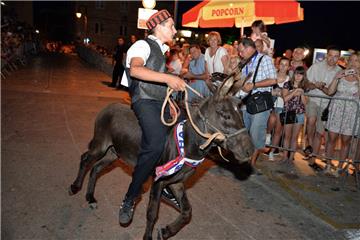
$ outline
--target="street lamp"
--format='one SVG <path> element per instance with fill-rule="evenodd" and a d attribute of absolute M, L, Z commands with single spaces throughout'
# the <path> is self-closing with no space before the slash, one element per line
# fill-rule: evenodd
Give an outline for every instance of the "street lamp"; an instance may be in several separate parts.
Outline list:
<path fill-rule="evenodd" d="M 88 22 L 86 10 L 86 7 L 85 7 L 82 6 L 78 8 L 80 9 L 76 12 L 76 16 L 79 20 L 82 16 L 84 19 L 84 42 L 88 43 L 89 42 L 87 36 L 87 28 Z M 83 11 L 79 10 L 82 9 Z"/>

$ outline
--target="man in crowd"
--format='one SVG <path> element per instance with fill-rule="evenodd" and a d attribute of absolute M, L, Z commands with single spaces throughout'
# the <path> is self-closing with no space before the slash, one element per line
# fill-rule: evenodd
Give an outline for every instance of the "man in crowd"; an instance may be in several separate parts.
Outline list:
<path fill-rule="evenodd" d="M 176 32 L 173 20 L 167 10 L 161 10 L 151 16 L 148 20 L 146 24 L 151 33 L 146 39 L 135 42 L 127 52 L 126 67 L 127 74 L 130 78 L 129 90 L 131 97 L 132 108 L 137 118 L 142 131 L 142 136 L 140 150 L 134 170 L 132 180 L 121 206 L 119 214 L 119 221 L 122 226 L 126 226 L 130 224 L 133 218 L 135 202 L 140 196 L 143 184 L 154 171 L 156 164 L 160 158 L 163 151 L 168 131 L 168 127 L 161 122 L 160 117 L 163 100 L 165 99 L 167 86 L 177 91 L 181 91 L 185 90 L 185 82 L 178 77 L 170 74 L 165 74 L 165 59 L 164 54 L 169 48 L 165 43 L 172 40 Z M 171 117 L 168 109 L 164 115 L 165 120 Z M 167 195 L 162 196 L 167 198 Z M 174 205 L 178 204 L 175 201 Z M 170 196 L 169 200 L 172 200 Z"/>
<path fill-rule="evenodd" d="M 321 89 L 328 87 L 331 82 L 336 74 L 341 68 L 337 66 L 337 62 L 340 56 L 340 50 L 334 46 L 330 46 L 327 50 L 327 54 L 325 60 L 314 64 L 308 69 L 307 74 L 308 80 L 316 86 L 316 89 L 310 90 L 308 94 L 312 94 L 322 96 L 327 96 Z M 306 106 L 307 124 L 306 130 L 309 145 L 304 150 L 305 154 L 309 154 L 313 152 L 317 155 L 319 153 L 321 144 L 321 138 L 325 131 L 323 123 L 321 120 L 321 115 L 330 100 L 313 97 L 309 97 L 309 100 Z M 315 169 L 317 169 L 316 165 L 313 158 L 310 158 L 309 165 Z"/>
<path fill-rule="evenodd" d="M 239 53 L 243 59 L 250 59 L 246 66 L 243 68 L 242 73 L 243 77 L 247 77 L 249 74 L 253 74 L 244 86 L 243 91 L 248 93 L 251 91 L 252 94 L 259 92 L 271 92 L 272 88 L 272 85 L 276 84 L 276 79 L 277 77 L 276 70 L 271 57 L 257 52 L 255 44 L 250 38 L 243 38 L 239 45 Z M 265 140 L 267 124 L 271 109 L 259 113 L 251 114 L 244 109 L 243 111 L 244 121 L 246 127 L 250 133 L 253 143 L 256 149 L 251 158 L 251 165 L 255 168 L 257 158 L 261 153 L 266 151 L 265 144 Z M 259 67 L 253 84 L 253 80 L 258 63 Z M 260 58 L 262 58 L 260 64 L 259 63 Z"/>
<path fill-rule="evenodd" d="M 120 89 L 120 83 L 118 83 L 119 79 L 121 79 L 122 76 L 124 71 L 123 60 L 125 59 L 126 53 L 126 49 L 125 42 L 123 37 L 119 37 L 117 40 L 117 44 L 114 50 L 114 52 L 112 62 L 113 67 L 114 65 L 112 77 L 112 83 L 108 86 L 115 88 L 115 87 L 119 87 Z"/>

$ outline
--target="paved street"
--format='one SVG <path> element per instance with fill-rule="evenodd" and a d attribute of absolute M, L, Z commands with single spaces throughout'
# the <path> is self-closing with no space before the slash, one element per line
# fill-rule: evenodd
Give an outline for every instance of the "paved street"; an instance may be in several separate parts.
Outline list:
<path fill-rule="evenodd" d="M 126 92 L 108 88 L 107 83 L 111 81 L 110 77 L 83 62 L 75 55 L 44 55 L 31 59 L 27 65 L 1 80 L 1 118 L 2 122 L 1 181 L 2 198 L 1 239 L 110 239 L 133 240 L 142 239 L 146 222 L 146 207 L 148 200 L 149 182 L 146 186 L 146 192 L 137 207 L 132 224 L 125 229 L 118 224 L 118 210 L 131 178 L 131 168 L 119 161 L 105 174 L 98 179 L 95 195 L 98 201 L 98 209 L 90 210 L 85 200 L 86 180 L 82 191 L 73 196 L 68 196 L 68 188 L 76 176 L 81 155 L 85 150 L 92 136 L 95 116 L 106 105 L 113 102 L 129 103 L 129 98 Z M 187 183 L 188 188 L 187 192 L 193 208 L 193 215 L 190 223 L 181 230 L 173 239 L 185 240 L 210 239 L 218 240 L 229 239 L 259 240 L 266 239 L 312 239 L 317 240 L 360 239 L 360 195 L 354 184 L 354 177 L 349 177 L 342 182 L 337 179 L 316 176 L 306 168 L 304 161 L 296 163 L 300 171 L 298 176 L 289 176 L 276 169 L 275 163 L 268 163 L 263 159 L 259 164 L 265 174 L 251 177 L 246 181 L 235 180 L 226 170 L 219 169 L 213 162 L 207 161 L 198 168 L 196 174 Z M 162 227 L 176 218 L 179 213 L 162 203 L 156 228 Z"/>

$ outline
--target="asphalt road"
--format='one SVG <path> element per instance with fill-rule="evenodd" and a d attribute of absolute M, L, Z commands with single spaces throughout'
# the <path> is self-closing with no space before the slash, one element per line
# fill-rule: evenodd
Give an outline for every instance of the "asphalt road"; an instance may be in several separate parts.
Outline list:
<path fill-rule="evenodd" d="M 108 88 L 105 84 L 111 81 L 110 77 L 79 60 L 76 55 L 43 55 L 30 59 L 27 65 L 1 80 L 2 131 L 1 168 L 1 208 L 2 212 L 1 225 L 1 239 L 141 239 L 145 229 L 149 182 L 142 200 L 137 206 L 133 222 L 129 227 L 123 228 L 118 223 L 118 214 L 119 206 L 130 182 L 132 169 L 119 161 L 105 174 L 98 179 L 95 195 L 98 201 L 98 209 L 90 210 L 85 200 L 86 184 L 81 192 L 73 196 L 68 196 L 68 188 L 76 176 L 81 155 L 86 149 L 88 143 L 92 136 L 95 116 L 106 105 L 113 102 L 129 103 L 129 98 L 126 92 Z M 333 186 L 341 183 L 333 179 L 325 179 L 304 171 L 293 177 L 277 171 L 273 164 L 268 164 L 264 159 L 260 162 L 264 175 L 254 176 L 245 181 L 235 180 L 228 171 L 220 169 L 210 161 L 206 161 L 197 169 L 197 173 L 187 183 L 187 192 L 193 208 L 193 215 L 190 223 L 183 228 L 173 239 L 212 239 L 216 240 L 231 239 L 257 240 L 268 239 L 306 239 L 317 240 L 360 239 L 359 221 L 360 205 L 359 191 L 354 187 L 353 179 L 348 179 L 349 184 L 341 185 L 340 191 L 330 191 Z M 155 228 L 162 227 L 176 218 L 178 213 L 163 203 L 160 208 L 159 217 Z"/>

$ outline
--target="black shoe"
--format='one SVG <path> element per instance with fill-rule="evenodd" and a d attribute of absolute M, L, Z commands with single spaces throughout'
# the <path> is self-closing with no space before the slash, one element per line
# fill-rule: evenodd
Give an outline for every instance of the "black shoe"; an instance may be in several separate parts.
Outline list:
<path fill-rule="evenodd" d="M 180 212 L 181 211 L 180 206 L 180 205 L 176 199 L 170 188 L 166 187 L 162 190 L 161 196 L 161 200 L 175 208 L 176 210 Z"/>
<path fill-rule="evenodd" d="M 107 87 L 116 88 L 116 85 L 111 83 L 112 84 L 107 85 L 109 86 Z"/>
<path fill-rule="evenodd" d="M 311 164 L 308 164 L 308 166 L 312 168 L 315 172 L 321 172 L 323 170 L 320 166 L 315 163 Z"/>
<path fill-rule="evenodd" d="M 305 156 L 308 156 L 312 154 L 313 153 L 313 149 L 309 144 L 303 151 Z"/>
<path fill-rule="evenodd" d="M 134 214 L 134 210 L 135 202 L 134 200 L 125 198 L 120 207 L 119 214 L 119 222 L 121 226 L 128 226 L 131 222 Z"/>

